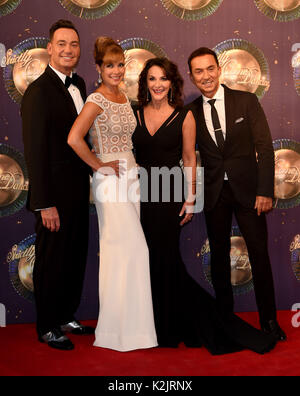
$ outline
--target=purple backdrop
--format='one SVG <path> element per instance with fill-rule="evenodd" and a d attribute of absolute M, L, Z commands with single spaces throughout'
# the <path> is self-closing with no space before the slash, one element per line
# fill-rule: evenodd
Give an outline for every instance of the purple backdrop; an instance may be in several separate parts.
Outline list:
<path fill-rule="evenodd" d="M 277 22 L 265 16 L 257 9 L 254 0 L 224 0 L 214 14 L 204 19 L 195 21 L 182 20 L 169 13 L 163 6 L 160 0 L 123 0 L 118 8 L 108 16 L 94 20 L 81 19 L 74 16 L 62 7 L 58 0 L 44 1 L 45 7 L 41 7 L 41 0 L 24 0 L 11 14 L 0 17 L 0 41 L 7 49 L 12 48 L 29 37 L 48 37 L 48 28 L 53 22 L 61 18 L 72 20 L 81 32 L 82 56 L 78 71 L 86 80 L 89 94 L 93 89 L 97 76 L 92 56 L 94 40 L 100 35 L 108 35 L 121 41 L 130 38 L 139 37 L 153 41 L 162 47 L 170 58 L 177 62 L 186 82 L 185 92 L 187 103 L 198 94 L 188 78 L 187 58 L 193 50 L 200 46 L 214 47 L 225 40 L 239 38 L 249 41 L 262 50 L 270 66 L 271 87 L 262 100 L 271 128 L 273 139 L 291 139 L 300 142 L 300 130 L 299 97 L 295 88 L 291 63 L 292 55 L 292 45 L 300 42 L 299 19 L 288 22 Z M 300 302 L 300 284 L 293 272 L 290 245 L 296 235 L 300 234 L 299 220 L 300 206 L 284 210 L 275 209 L 268 217 L 270 228 L 270 247 L 279 309 L 290 309 L 294 303 Z M 7 319 L 9 323 L 17 323 L 33 321 L 35 317 L 33 304 L 17 294 L 11 283 L 7 255 L 13 246 L 34 233 L 34 217 L 24 209 L 13 215 L 0 218 L 1 241 L 0 246 L 0 302 L 7 307 Z M 212 290 L 204 275 L 201 250 L 206 238 L 203 215 L 196 216 L 193 222 L 184 229 L 182 236 L 182 248 L 184 259 L 190 271 L 205 288 Z M 82 303 L 78 315 L 81 319 L 97 318 L 98 308 L 98 292 L 97 288 L 98 268 L 98 233 L 96 216 L 92 214 L 88 266 Z M 0 143 L 6 144 L 23 152 L 19 106 L 13 102 L 6 91 L 1 72 L 0 93 Z M 256 310 L 254 294 L 250 292 L 236 297 L 236 311 L 249 311 Z"/>

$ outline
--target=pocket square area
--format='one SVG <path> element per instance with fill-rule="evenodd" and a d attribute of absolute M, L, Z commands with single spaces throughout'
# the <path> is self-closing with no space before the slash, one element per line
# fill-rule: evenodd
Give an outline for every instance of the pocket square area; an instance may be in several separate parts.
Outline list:
<path fill-rule="evenodd" d="M 236 124 L 240 123 L 244 121 L 244 118 L 242 117 L 238 119 L 235 121 L 235 125 Z"/>

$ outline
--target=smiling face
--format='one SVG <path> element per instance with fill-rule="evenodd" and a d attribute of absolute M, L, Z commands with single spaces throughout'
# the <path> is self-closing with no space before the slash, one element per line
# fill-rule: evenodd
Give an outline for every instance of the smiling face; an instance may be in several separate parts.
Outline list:
<path fill-rule="evenodd" d="M 168 101 L 168 94 L 172 86 L 172 85 L 171 81 L 167 79 L 166 75 L 165 70 L 158 66 L 153 66 L 148 70 L 147 85 L 149 90 L 153 101 L 160 102 L 162 102 L 166 100 Z"/>
<path fill-rule="evenodd" d="M 101 77 L 104 85 L 112 87 L 116 87 L 120 85 L 124 78 L 126 69 L 125 68 L 125 59 L 124 55 L 118 54 L 108 53 L 103 57 L 103 62 L 101 66 L 97 66 L 98 71 L 101 73 Z"/>
<path fill-rule="evenodd" d="M 194 58 L 191 62 L 191 80 L 197 87 L 205 97 L 209 98 L 213 98 L 217 92 L 220 85 L 221 69 L 218 65 L 213 55 L 205 55 Z"/>
<path fill-rule="evenodd" d="M 79 61 L 80 57 L 80 45 L 79 38 L 75 30 L 67 28 L 61 28 L 55 31 L 52 41 L 48 45 L 48 52 L 50 56 L 50 62 L 51 66 L 62 73 L 66 75 L 70 75 L 73 70 L 77 65 Z"/>

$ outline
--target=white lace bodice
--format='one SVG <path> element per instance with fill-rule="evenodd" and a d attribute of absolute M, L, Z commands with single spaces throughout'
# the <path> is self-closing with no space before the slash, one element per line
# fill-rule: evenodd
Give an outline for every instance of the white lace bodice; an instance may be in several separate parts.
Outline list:
<path fill-rule="evenodd" d="M 127 103 L 123 104 L 119 104 L 108 100 L 100 93 L 92 93 L 87 99 L 86 103 L 96 103 L 103 111 L 95 120 L 89 132 L 90 141 L 97 155 L 110 154 L 124 152 L 132 150 L 133 147 L 132 142 L 132 135 L 138 125 L 128 98 L 127 99 Z"/>

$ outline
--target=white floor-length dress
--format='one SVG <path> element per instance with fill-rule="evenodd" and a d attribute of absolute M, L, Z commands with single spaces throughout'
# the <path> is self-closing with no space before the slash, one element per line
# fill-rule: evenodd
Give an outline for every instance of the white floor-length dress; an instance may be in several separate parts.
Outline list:
<path fill-rule="evenodd" d="M 93 182 L 93 193 L 99 221 L 100 243 L 100 269 L 99 273 L 100 303 L 100 310 L 94 346 L 112 349 L 123 352 L 139 349 L 157 347 L 157 340 L 154 321 L 149 264 L 149 253 L 140 221 L 139 183 L 137 175 L 135 158 L 132 153 L 132 143 L 131 138 L 136 126 L 136 120 L 129 101 L 125 104 L 120 104 L 107 100 L 101 93 L 94 93 L 88 97 L 87 101 L 97 104 L 104 112 L 97 117 L 90 131 L 90 140 L 97 155 L 104 163 L 120 159 L 124 160 L 124 166 L 127 172 L 120 179 L 113 175 L 105 176 L 98 172 L 94 173 Z"/>

